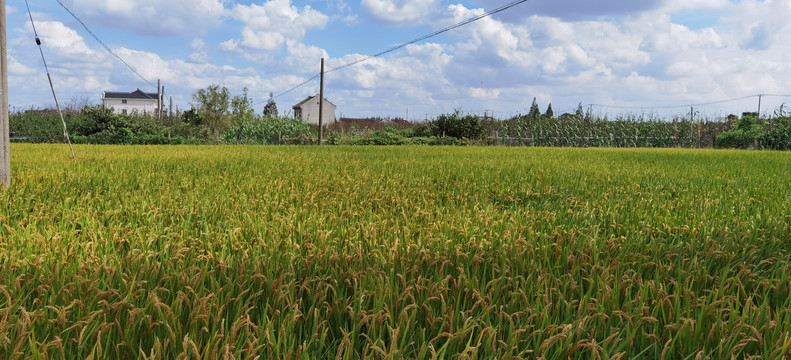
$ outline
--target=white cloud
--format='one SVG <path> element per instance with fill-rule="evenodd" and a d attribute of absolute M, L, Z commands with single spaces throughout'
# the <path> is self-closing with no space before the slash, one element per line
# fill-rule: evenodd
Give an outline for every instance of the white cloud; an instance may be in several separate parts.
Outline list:
<path fill-rule="evenodd" d="M 636 15 L 659 8 L 669 0 L 606 0 L 590 1 L 568 0 L 553 0 L 551 1 L 530 1 L 516 6 L 507 11 L 497 15 L 501 19 L 510 22 L 521 22 L 533 15 L 554 17 L 568 21 L 579 21 L 595 19 L 604 16 L 625 16 Z M 487 10 L 495 9 L 503 5 L 503 1 L 495 0 L 482 0 L 480 1 Z"/>
<path fill-rule="evenodd" d="M 307 31 L 313 29 L 323 29 L 327 24 L 329 17 L 314 9 L 309 6 L 305 6 L 301 9 L 290 4 L 290 0 L 271 0 L 259 5 L 255 4 L 247 5 L 236 5 L 233 10 L 233 16 L 244 23 L 251 29 L 255 31 L 277 32 L 290 39 L 300 39 L 305 36 Z"/>
<path fill-rule="evenodd" d="M 199 63 L 205 63 L 210 62 L 211 58 L 208 53 L 208 44 L 203 40 L 199 38 L 194 38 L 190 44 L 190 48 L 193 52 L 187 57 L 188 62 Z"/>
<path fill-rule="evenodd" d="M 254 52 L 279 52 L 287 42 L 291 43 L 302 39 L 309 30 L 324 28 L 329 21 L 329 17 L 307 6 L 300 9 L 290 4 L 290 0 L 271 0 L 259 5 L 255 4 L 247 5 L 236 5 L 232 11 L 233 17 L 246 25 L 242 30 L 240 39 L 231 39 L 220 44 L 220 50 L 228 52 L 242 52 L 247 60 L 261 63 L 263 59 L 270 60 L 271 56 L 263 55 Z"/>
<path fill-rule="evenodd" d="M 19 76 L 32 75 L 37 74 L 37 70 L 22 63 L 17 60 L 13 55 L 9 54 L 8 59 L 8 71 L 10 76 Z"/>
<path fill-rule="evenodd" d="M 366 15 L 375 20 L 390 25 L 413 25 L 422 21 L 434 13 L 439 3 L 438 0 L 362 0 L 360 6 L 361 11 Z"/>
<path fill-rule="evenodd" d="M 189 36 L 203 34 L 209 30 L 221 24 L 221 18 L 225 12 L 223 4 L 225 0 L 170 0 L 166 1 L 156 0 L 71 0 L 65 2 L 82 18 L 110 27 L 129 29 L 146 36 Z"/>

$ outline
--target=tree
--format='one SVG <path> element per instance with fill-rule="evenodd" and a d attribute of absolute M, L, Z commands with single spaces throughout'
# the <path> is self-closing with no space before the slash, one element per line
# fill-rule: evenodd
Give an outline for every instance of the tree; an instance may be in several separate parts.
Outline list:
<path fill-rule="evenodd" d="M 203 125 L 205 121 L 204 116 L 200 113 L 193 107 L 191 109 L 186 111 L 182 113 L 182 121 L 187 124 L 191 126 L 197 127 Z"/>
<path fill-rule="evenodd" d="M 273 95 L 271 92 L 269 95 L 269 99 L 266 104 L 263 111 L 263 116 L 266 117 L 277 117 L 278 115 L 278 111 L 277 106 L 274 100 L 273 99 Z"/>
<path fill-rule="evenodd" d="M 458 109 L 452 114 L 443 114 L 436 118 L 430 125 L 434 136 L 445 136 L 454 137 L 460 139 L 471 139 L 469 140 L 479 139 L 483 136 L 485 129 L 478 116 L 474 115 L 469 115 L 463 116 Z"/>
<path fill-rule="evenodd" d="M 227 129 L 229 122 L 230 93 L 225 86 L 221 87 L 218 85 L 211 85 L 208 87 L 197 91 L 192 97 L 194 104 L 192 104 L 204 118 L 205 123 L 212 131 L 216 135 Z"/>
<path fill-rule="evenodd" d="M 548 107 L 544 115 L 546 117 L 552 119 L 550 118 L 554 118 L 554 111 L 553 111 L 551 103 L 549 103 Z"/>
<path fill-rule="evenodd" d="M 255 112 L 252 106 L 252 100 L 248 96 L 248 90 L 245 86 L 242 95 L 238 95 L 233 97 L 231 101 L 231 111 L 233 124 L 240 124 L 246 121 L 251 120 L 255 118 Z"/>
<path fill-rule="evenodd" d="M 540 111 L 536 101 L 536 99 L 534 96 L 530 110 L 528 114 L 528 117 L 532 118 L 536 118 L 540 115 Z"/>
<path fill-rule="evenodd" d="M 583 119 L 585 117 L 583 107 L 581 102 L 580 102 L 577 109 L 575 114 L 579 119 Z"/>

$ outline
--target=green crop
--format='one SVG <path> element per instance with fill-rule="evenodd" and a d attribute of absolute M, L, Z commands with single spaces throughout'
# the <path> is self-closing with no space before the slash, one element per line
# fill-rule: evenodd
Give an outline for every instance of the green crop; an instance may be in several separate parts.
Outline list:
<path fill-rule="evenodd" d="M 64 145 L 12 144 L 13 186 L 0 191 L 0 348 L 1 359 L 160 359 L 281 358 L 285 359 L 432 358 L 716 359 L 758 357 L 771 360 L 791 356 L 791 158 L 787 153 L 665 149 L 649 150 L 446 147 L 76 146 L 79 163 L 74 166 Z"/>

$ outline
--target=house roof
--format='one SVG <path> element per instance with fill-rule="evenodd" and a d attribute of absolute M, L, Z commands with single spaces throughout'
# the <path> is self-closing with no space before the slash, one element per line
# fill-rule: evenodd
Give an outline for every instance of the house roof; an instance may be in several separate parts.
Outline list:
<path fill-rule="evenodd" d="M 315 98 L 319 96 L 320 95 L 315 95 L 313 96 L 307 97 L 307 98 L 297 104 L 292 107 L 294 109 L 301 108 L 302 105 Z M 324 100 L 328 103 L 332 105 L 333 106 L 337 106 L 325 98 Z"/>
<path fill-rule="evenodd" d="M 128 92 L 115 92 L 105 91 L 104 94 L 103 99 L 133 99 L 156 100 L 158 96 L 158 93 L 146 93 L 138 89 L 134 90 L 136 91 Z"/>

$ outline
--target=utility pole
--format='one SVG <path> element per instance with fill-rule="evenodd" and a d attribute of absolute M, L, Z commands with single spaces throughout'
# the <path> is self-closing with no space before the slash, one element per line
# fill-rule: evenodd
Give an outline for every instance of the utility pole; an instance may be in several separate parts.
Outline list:
<path fill-rule="evenodd" d="M 763 94 L 759 94 L 758 96 L 759 100 L 758 105 L 758 111 L 757 118 L 756 120 L 760 119 L 762 97 L 764 96 Z"/>
<path fill-rule="evenodd" d="M 161 97 L 162 92 L 161 87 L 161 81 L 162 80 L 158 79 L 157 90 L 157 119 L 160 120 L 161 110 L 160 112 L 161 107 L 161 103 L 162 95 Z"/>
<path fill-rule="evenodd" d="M 11 182 L 10 159 L 10 144 L 8 100 L 7 55 L 6 16 L 6 9 L 5 0 L 0 0 L 0 93 L 0 186 L 10 186 Z"/>
<path fill-rule="evenodd" d="M 319 134 L 318 143 L 321 147 L 323 140 L 323 113 L 324 91 L 324 57 L 321 60 L 320 92 L 319 107 Z"/>
<path fill-rule="evenodd" d="M 164 111 L 164 106 L 166 97 L 165 96 L 165 86 L 163 85 L 161 89 L 161 93 L 159 99 L 160 106 L 159 109 L 159 117 L 160 123 L 165 114 Z"/>

